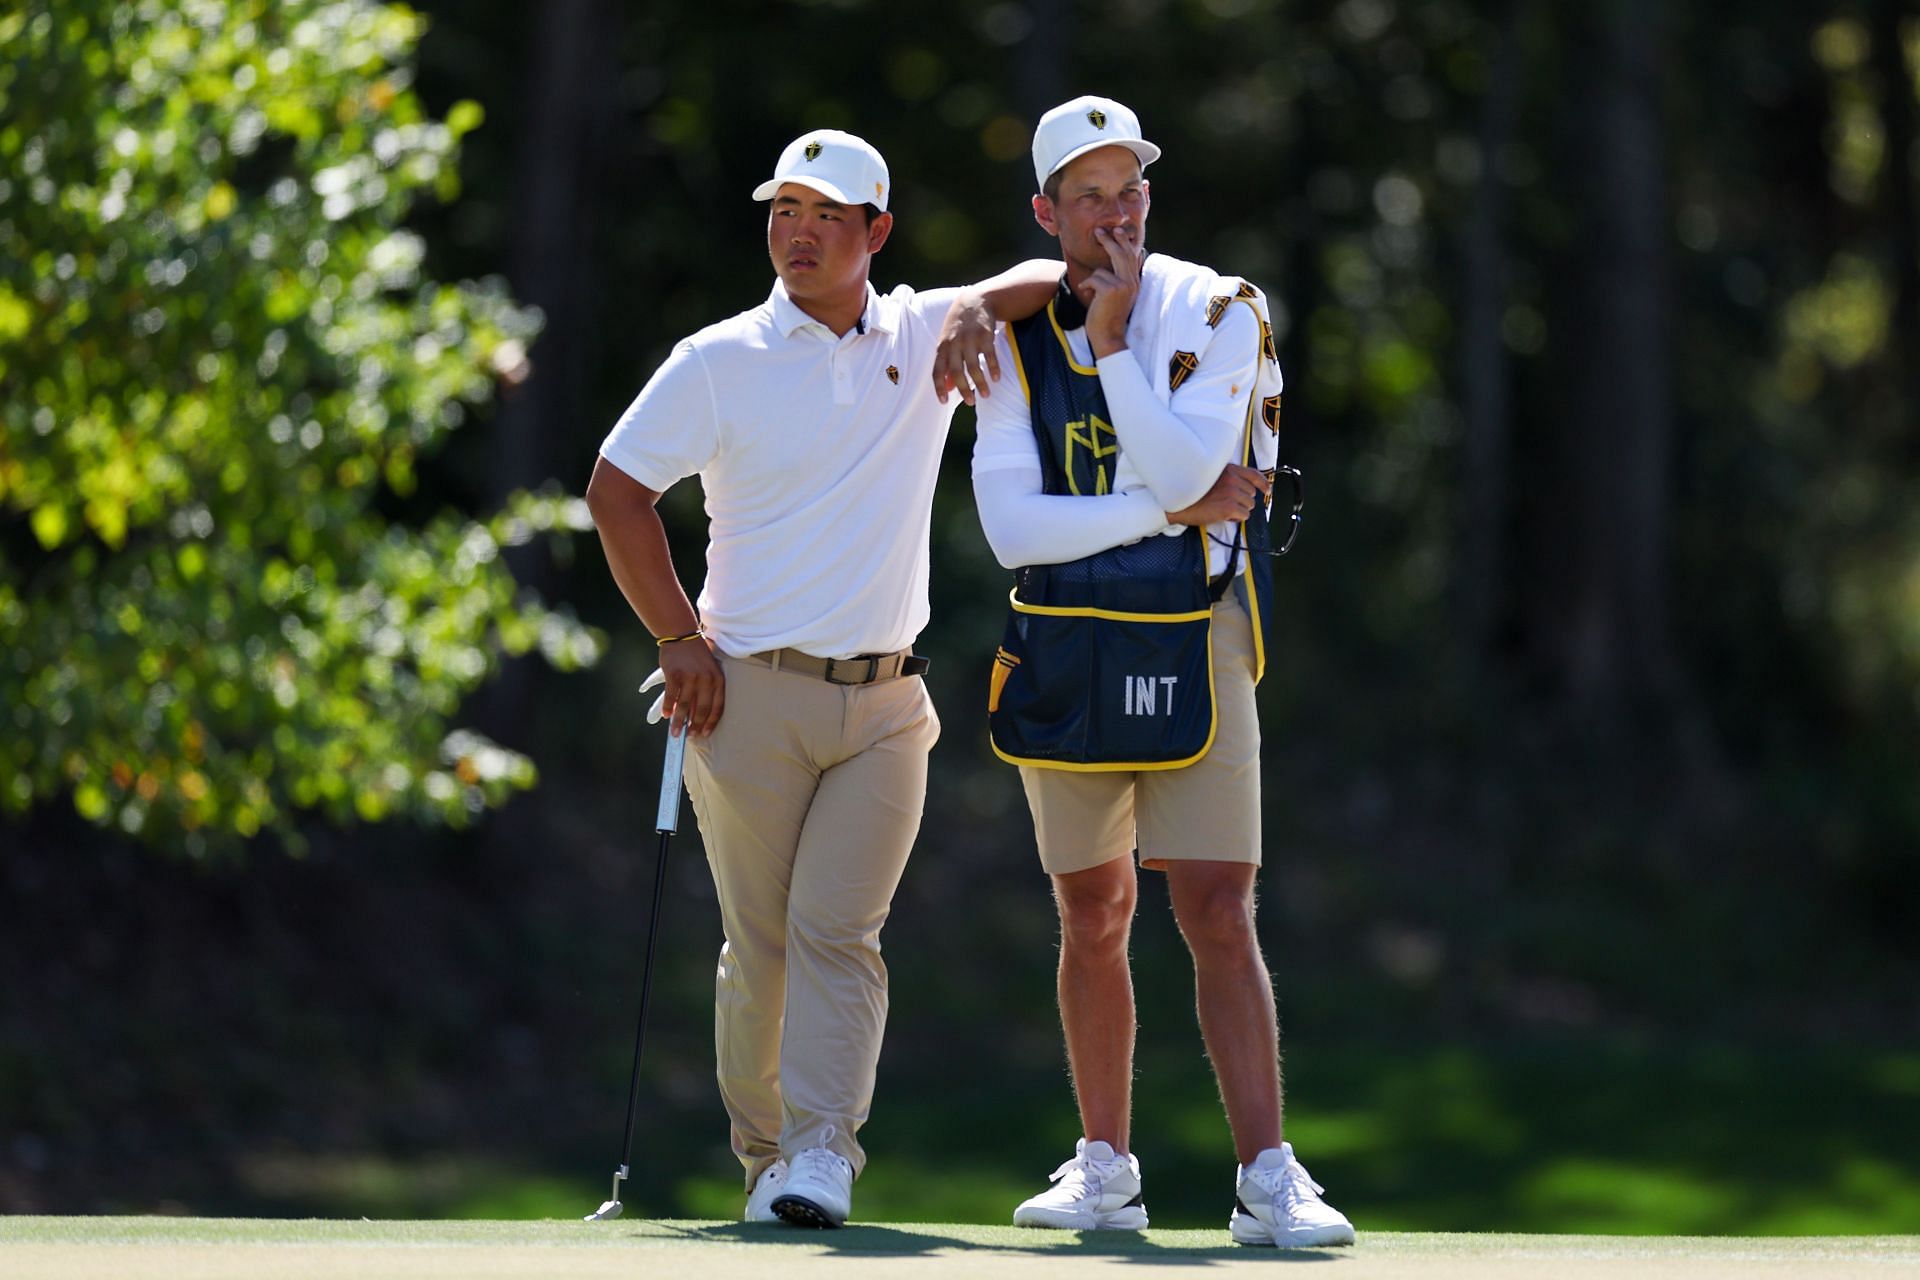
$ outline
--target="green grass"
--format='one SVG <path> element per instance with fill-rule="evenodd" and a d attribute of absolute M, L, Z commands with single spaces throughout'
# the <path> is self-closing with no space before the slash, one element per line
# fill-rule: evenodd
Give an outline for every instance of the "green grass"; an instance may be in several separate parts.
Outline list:
<path fill-rule="evenodd" d="M 1667 1048 L 1573 1040 L 1514 1045 L 1403 1049 L 1387 1046 L 1301 1047 L 1288 1057 L 1289 1134 L 1309 1167 L 1363 1232 L 1455 1231 L 1683 1235 L 1844 1235 L 1911 1231 L 1920 1213 L 1920 1054 L 1894 1051 Z M 867 1223 L 1000 1223 L 1070 1150 L 1078 1127 L 1063 1072 L 1046 1063 L 1026 1073 L 971 1074 L 884 1066 L 872 1122 L 863 1134 L 871 1161 L 856 1189 L 856 1214 Z M 458 1152 L 404 1160 L 380 1153 L 262 1155 L 239 1168 L 249 1213 L 406 1218 L 576 1218 L 607 1195 L 610 1150 L 530 1161 L 522 1153 Z M 1232 1149 L 1196 1035 L 1193 1052 L 1144 1055 L 1139 1069 L 1134 1147 L 1143 1157 L 1148 1205 L 1158 1228 L 1217 1230 L 1231 1204 Z M 744 1196 L 716 1100 L 673 1111 L 642 1109 L 633 1180 L 622 1193 L 631 1212 L 691 1219 L 734 1219 Z"/>
<path fill-rule="evenodd" d="M 1035 1231 L 975 1224 L 911 1223 L 854 1226 L 818 1233 L 717 1221 L 624 1219 L 602 1223 L 571 1221 L 369 1221 L 111 1217 L 0 1217 L 0 1264 L 7 1245 L 124 1246 L 244 1245 L 313 1245 L 487 1248 L 514 1246 L 633 1248 L 703 1244 L 729 1249 L 766 1249 L 812 1253 L 904 1255 L 975 1251 L 1085 1257 L 1262 1257 L 1268 1254 L 1231 1245 L 1222 1229 L 1076 1233 Z M 1737 1256 L 1775 1260 L 1861 1259 L 1882 1263 L 1920 1263 L 1920 1235 L 1759 1240 L 1728 1238 L 1366 1232 L 1356 1250 L 1295 1251 L 1292 1255 L 1472 1258 L 1513 1253 L 1639 1259 Z"/>

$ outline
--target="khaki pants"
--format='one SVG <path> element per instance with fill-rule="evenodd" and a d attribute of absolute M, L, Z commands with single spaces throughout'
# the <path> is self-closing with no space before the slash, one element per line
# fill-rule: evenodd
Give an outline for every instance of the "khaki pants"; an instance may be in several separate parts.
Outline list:
<path fill-rule="evenodd" d="M 824 1145 L 849 1159 L 858 1175 L 865 1159 L 855 1135 L 868 1117 L 887 1008 L 887 977 L 878 939 L 922 816 L 929 752 L 940 726 L 921 679 L 908 676 L 865 686 L 842 686 L 795 672 L 774 670 L 763 660 L 723 656 L 727 705 L 716 732 L 689 745 L 686 775 L 717 891 L 725 936 L 717 971 L 715 1020 L 717 1077 L 748 1188 L 777 1157 Z"/>

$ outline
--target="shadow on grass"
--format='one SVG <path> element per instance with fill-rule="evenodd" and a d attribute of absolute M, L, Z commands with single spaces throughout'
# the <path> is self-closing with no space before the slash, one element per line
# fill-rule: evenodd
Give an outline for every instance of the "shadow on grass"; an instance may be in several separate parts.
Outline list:
<path fill-rule="evenodd" d="M 728 1223 L 695 1227 L 661 1224 L 666 1232 L 691 1240 L 788 1247 L 796 1245 L 821 1246 L 830 1254 L 913 1256 L 948 1250 L 975 1252 L 1061 1255 L 1063 1262 L 1071 1258 L 1108 1257 L 1158 1264 L 1187 1261 L 1196 1264 L 1212 1264 L 1230 1257 L 1260 1256 L 1264 1252 L 1285 1262 L 1335 1261 L 1337 1250 L 1259 1250 L 1227 1242 L 1218 1245 L 1184 1246 L 1163 1244 L 1134 1231 L 1033 1232 L 1033 1243 L 1001 1241 L 985 1242 L 882 1225 L 853 1225 L 829 1231 L 800 1231 L 770 1224 Z"/>

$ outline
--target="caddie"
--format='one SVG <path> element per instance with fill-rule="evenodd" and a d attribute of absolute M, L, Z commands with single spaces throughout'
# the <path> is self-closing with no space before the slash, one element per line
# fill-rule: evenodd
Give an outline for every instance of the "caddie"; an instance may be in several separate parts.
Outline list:
<path fill-rule="evenodd" d="M 999 339 L 1000 364 L 1019 373 L 979 407 L 973 478 L 982 525 L 999 562 L 1017 572 L 1005 640 L 994 662 L 988 715 L 995 752 L 1018 765 L 1062 925 L 1057 995 L 1084 1136 L 1049 1188 L 1018 1206 L 1013 1221 L 1029 1227 L 1142 1229 L 1149 1220 L 1129 1129 L 1136 1016 L 1127 951 L 1140 867 L 1166 873 L 1174 913 L 1195 965 L 1198 1017 L 1239 1160 L 1229 1231 L 1241 1244 L 1291 1246 L 1349 1244 L 1355 1236 L 1284 1141 L 1275 1000 L 1254 927 L 1254 884 L 1261 858 L 1259 737 L 1253 689 L 1264 668 L 1273 535 L 1268 527 L 1282 384 L 1264 295 L 1246 281 L 1145 249 L 1150 190 L 1142 169 L 1161 155 L 1126 105 L 1089 95 L 1047 111 L 1034 131 L 1035 221 L 1060 242 L 1066 276 L 1044 312 L 1007 326 Z"/>
<path fill-rule="evenodd" d="M 748 1192 L 745 1218 L 807 1226 L 842 1225 L 865 1154 L 856 1136 L 869 1114 L 889 994 L 879 937 L 921 819 L 929 752 L 940 726 L 910 647 L 928 619 L 929 529 L 934 484 L 952 412 L 942 393 L 956 383 L 970 399 L 993 340 L 993 317 L 1032 314 L 1054 290 L 1059 264 L 1040 261 L 969 290 L 875 292 L 868 275 L 893 226 L 890 174 L 878 150 L 855 135 L 821 128 L 796 137 L 752 198 L 770 203 L 766 245 L 777 280 L 765 302 L 680 341 L 603 441 L 587 496 L 613 575 L 635 613 L 656 639 L 672 732 L 691 732 L 685 773 L 714 880 L 725 934 L 716 981 L 715 1037 L 718 1082 Z M 663 490 L 697 473 L 710 520 L 705 579 L 695 608 L 677 578 L 656 504 Z M 936 378 L 934 359 L 945 318 L 949 363 Z"/>

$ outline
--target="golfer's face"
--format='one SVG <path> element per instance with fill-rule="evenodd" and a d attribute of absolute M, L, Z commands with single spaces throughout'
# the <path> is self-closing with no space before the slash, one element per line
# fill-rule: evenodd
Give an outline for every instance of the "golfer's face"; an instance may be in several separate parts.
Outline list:
<path fill-rule="evenodd" d="M 1076 158 L 1062 170 L 1058 199 L 1052 202 L 1053 227 L 1048 227 L 1060 237 L 1064 257 L 1089 272 L 1112 266 L 1110 254 L 1093 235 L 1097 227 L 1112 231 L 1137 252 L 1143 251 L 1145 226 L 1150 203 L 1147 183 L 1142 176 L 1138 159 L 1124 147 L 1106 146 Z"/>
<path fill-rule="evenodd" d="M 783 184 L 772 201 L 768 227 L 769 252 L 775 271 L 793 298 L 827 297 L 864 284 L 876 233 L 884 240 L 884 213 L 870 227 L 862 209 L 840 203 L 812 189 L 796 183 Z"/>

